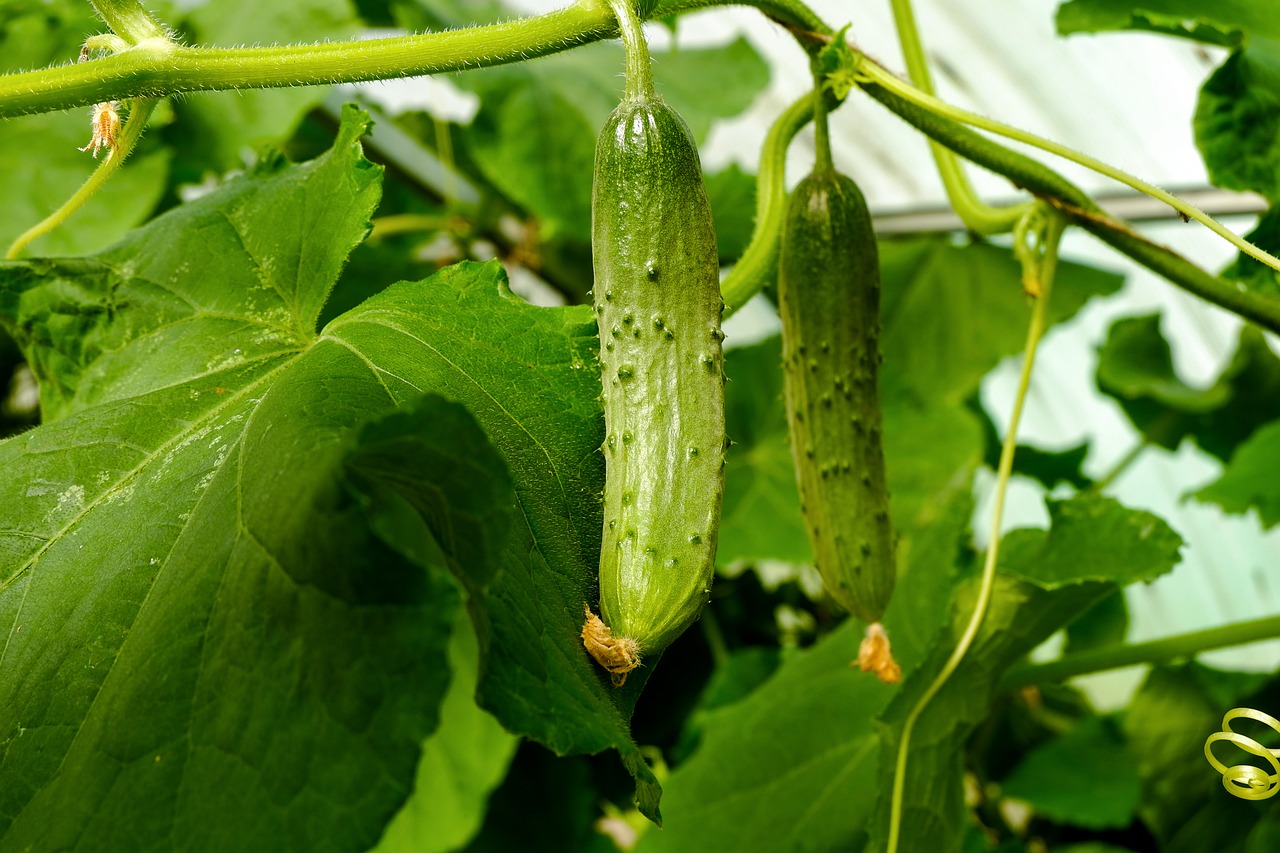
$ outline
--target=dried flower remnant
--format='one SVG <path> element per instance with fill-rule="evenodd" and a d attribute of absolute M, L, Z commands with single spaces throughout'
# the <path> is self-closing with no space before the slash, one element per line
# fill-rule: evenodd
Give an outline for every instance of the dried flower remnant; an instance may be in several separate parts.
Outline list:
<path fill-rule="evenodd" d="M 95 160 L 101 148 L 108 148 L 108 159 L 116 151 L 117 140 L 121 125 L 121 121 L 118 111 L 119 101 L 109 101 L 94 105 L 91 122 L 92 126 L 92 137 L 88 145 L 79 149 L 81 151 L 92 151 Z"/>
<path fill-rule="evenodd" d="M 869 626 L 861 643 L 856 663 L 863 672 L 873 672 L 883 683 L 892 684 L 900 682 L 902 674 L 901 669 L 892 656 L 889 640 L 881 624 L 877 622 Z"/>
<path fill-rule="evenodd" d="M 620 687 L 625 683 L 628 673 L 640 665 L 639 646 L 635 639 L 627 637 L 614 637 L 610 628 L 590 609 L 589 605 L 584 604 L 585 619 L 581 634 L 584 646 L 594 659 L 611 674 L 611 681 L 615 687 Z"/>

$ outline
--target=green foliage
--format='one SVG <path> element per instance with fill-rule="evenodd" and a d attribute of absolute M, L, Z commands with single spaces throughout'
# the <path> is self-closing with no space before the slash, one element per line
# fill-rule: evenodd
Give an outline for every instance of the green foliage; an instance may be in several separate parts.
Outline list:
<path fill-rule="evenodd" d="M 1050 590 L 1087 581 L 1105 581 L 1125 585 L 1139 581 L 1150 581 L 1172 569 L 1178 562 L 1182 540 L 1165 522 L 1150 513 L 1128 510 L 1112 499 L 1085 494 L 1070 500 L 1047 502 L 1052 525 L 1048 532 L 1027 530 L 1011 532 L 1004 537 L 1000 555 L 1004 572 Z"/>
<path fill-rule="evenodd" d="M 941 402 L 959 404 L 976 389 L 982 377 L 1004 357 L 1021 351 L 1029 310 L 1020 286 L 1020 267 L 1010 251 L 982 243 L 961 247 L 944 240 L 905 241 L 896 251 L 886 251 L 881 261 L 884 271 L 884 385 L 890 401 L 899 393 L 930 404 Z M 1093 268 L 1068 263 L 1059 266 L 1049 318 L 1052 324 L 1072 317 L 1090 297 L 1112 294 L 1120 287 L 1121 277 Z M 951 320 L 959 315 L 970 319 L 962 327 Z"/>
<path fill-rule="evenodd" d="M 1193 493 L 1197 499 L 1219 505 L 1227 512 L 1241 514 L 1254 507 L 1257 511 L 1264 527 L 1271 528 L 1280 522 L 1280 482 L 1275 475 L 1280 463 L 1280 424 L 1272 423 L 1260 429 L 1239 447 L 1228 463 L 1220 478 Z"/>
<path fill-rule="evenodd" d="M 0 850 L 609 851 L 638 833 L 638 850 L 874 850 L 884 842 L 901 725 L 953 650 L 976 600 L 974 472 L 995 462 L 1001 439 L 977 392 L 993 368 L 1022 349 L 1030 306 L 1009 250 L 958 239 L 883 240 L 883 419 L 900 585 L 884 619 L 906 681 L 893 688 L 851 668 L 862 629 L 806 584 L 761 579 L 807 577 L 808 552 L 786 439 L 777 338 L 727 352 L 727 491 L 719 551 L 711 614 L 615 691 L 583 652 L 581 606 L 596 596 L 604 463 L 596 330 L 589 307 L 536 308 L 510 293 L 500 260 L 529 268 L 572 303 L 592 287 L 589 204 L 593 139 L 622 90 L 620 47 L 604 42 L 452 79 L 482 102 L 469 128 L 416 112 L 379 120 L 399 132 L 368 156 L 402 163 L 430 153 L 477 189 L 462 200 L 420 173 L 370 164 L 360 145 L 369 121 L 350 109 L 337 129 L 320 111 L 324 88 L 195 92 L 162 102 L 131 159 L 73 219 L 0 268 L 0 385 L 25 361 L 41 381 L 41 424 L 0 398 Z M 1201 751 L 1229 707 L 1280 708 L 1277 676 L 1221 672 L 1190 661 L 1153 668 L 1126 709 L 1105 718 L 1070 684 L 1005 691 L 998 685 L 1043 640 L 1065 629 L 1067 650 L 1105 658 L 1130 627 L 1123 586 L 1167 573 L 1178 560 L 1182 539 L 1161 519 L 1091 492 L 1086 444 L 1059 451 L 1020 445 L 1014 469 L 1052 492 L 1047 530 L 1016 530 L 1003 537 L 994 601 L 970 654 L 916 724 L 905 782 L 904 851 L 1274 851 L 1280 811 L 1229 797 Z M 1147 440 L 1171 449 L 1188 437 L 1226 466 L 1195 498 L 1280 524 L 1280 359 L 1249 325 L 1224 373 L 1203 389 L 1180 379 L 1156 316 L 1120 319 L 1101 348 L 1097 378 Z M 1200 93 L 1195 135 L 1214 181 L 1279 200 L 1280 28 L 1271 0 L 1071 0 L 1058 13 L 1062 33 L 1130 29 L 1188 37 L 1231 51 Z M 310 0 L 299 4 L 147 3 L 184 43 L 233 46 L 342 39 L 365 25 L 437 30 L 513 18 L 500 1 Z M 0 128 L 5 244 L 58 206 L 90 173 L 88 108 L 7 120 Z M 764 62 L 741 41 L 656 54 L 657 85 L 705 144 L 715 120 L 740 114 L 770 83 Z M 10 0 L 0 5 L 0 72 L 72 64 L 86 35 L 105 29 L 83 0 Z M 740 257 L 754 224 L 755 177 L 735 165 L 707 178 L 723 266 Z M 1049 313 L 1054 324 L 1120 289 L 1118 276 L 1066 262 Z M 1275 272 L 1244 257 L 1225 272 L 1259 295 L 1280 295 Z M 834 46 L 818 56 L 833 88 L 854 84 L 854 52 Z M 1250 237 L 1280 250 L 1280 213 L 1273 207 Z M 1032 807 L 1027 828 L 1004 822 L 1010 798 Z"/>
<path fill-rule="evenodd" d="M 1059 7 L 1057 15 L 1058 31 L 1063 34 L 1131 29 L 1185 37 L 1225 47 L 1236 47 L 1251 36 L 1280 38 L 1280 28 L 1269 0 L 1217 0 L 1211 4 L 1198 0 L 1069 0 Z"/>
<path fill-rule="evenodd" d="M 439 729 L 424 742 L 412 794 L 401 810 L 395 815 L 373 853 L 444 853 L 463 847 L 481 827 L 489 795 L 507 773 L 518 740 L 504 731 L 494 718 L 476 706 L 474 698 L 480 653 L 469 620 L 463 616 L 456 622 L 449 648 L 449 664 L 454 677 L 441 705 Z"/>
<path fill-rule="evenodd" d="M 1125 742 L 1113 723 L 1103 717 L 1089 717 L 1058 738 L 1032 751 L 1001 784 L 1003 795 L 1025 801 L 1039 814 L 1058 821 L 1091 828 L 1121 828 L 1129 825 L 1138 807 L 1141 782 L 1125 748 Z"/>
<path fill-rule="evenodd" d="M 1201 91 L 1195 118 L 1196 138 L 1214 184 L 1230 189 L 1258 192 L 1273 202 L 1280 199 L 1280 143 L 1276 142 L 1280 129 L 1280 42 L 1255 39 L 1247 48 L 1234 52 L 1206 81 Z"/>
<path fill-rule="evenodd" d="M 1099 389 L 1117 399 L 1127 415 L 1148 442 L 1174 450 L 1185 437 L 1193 437 L 1201 448 L 1223 460 L 1227 458 L 1261 426 L 1280 416 L 1280 362 L 1259 331 L 1247 326 L 1241 330 L 1235 354 L 1213 385 L 1201 390 L 1189 386 L 1175 374 L 1169 345 L 1161 334 L 1159 314 L 1117 319 L 1100 349 L 1096 378 Z"/>

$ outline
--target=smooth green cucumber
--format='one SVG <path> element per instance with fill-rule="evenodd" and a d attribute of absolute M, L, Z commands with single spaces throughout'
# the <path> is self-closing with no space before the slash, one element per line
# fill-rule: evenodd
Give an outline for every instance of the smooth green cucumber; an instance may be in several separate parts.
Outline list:
<path fill-rule="evenodd" d="M 640 654 L 660 652 L 695 620 L 707 599 L 713 573 L 722 497 L 725 446 L 722 309 L 714 228 L 696 147 L 685 121 L 656 95 L 630 96 L 611 113 L 597 141 L 592 205 L 594 302 L 601 343 L 602 392 L 606 425 L 604 519 L 599 579 L 601 617 L 614 639 L 633 641 Z M 626 662 L 610 664 L 592 651 L 617 678 Z M 583 630 L 589 650 L 594 643 Z"/>
<path fill-rule="evenodd" d="M 803 513 L 818 568 L 831 595 L 843 607 L 865 622 L 877 623 L 889 602 L 895 579 L 895 544 L 890 517 L 882 441 L 882 421 L 878 387 L 881 281 L 875 236 L 865 200 L 855 183 L 828 166 L 820 166 L 793 190 L 784 226 L 779 264 L 779 308 L 782 319 L 786 409 Z"/>

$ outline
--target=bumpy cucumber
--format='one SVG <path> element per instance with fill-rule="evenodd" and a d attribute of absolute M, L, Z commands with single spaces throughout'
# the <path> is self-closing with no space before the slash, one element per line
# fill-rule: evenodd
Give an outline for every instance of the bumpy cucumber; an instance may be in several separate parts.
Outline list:
<path fill-rule="evenodd" d="M 867 205 L 855 182 L 822 164 L 793 191 L 783 232 L 778 289 L 782 320 L 786 409 L 803 513 L 818 568 L 833 599 L 861 620 L 876 624 L 885 610 L 893 590 L 896 566 L 882 443 L 882 422 L 878 388 L 881 284 L 876 242 Z"/>
<path fill-rule="evenodd" d="M 661 651 L 696 619 L 710 592 L 722 500 L 725 436 L 721 316 L 723 307 L 718 284 L 718 260 L 713 223 L 695 144 L 684 120 L 657 96 L 646 94 L 626 98 L 606 121 L 597 143 L 592 204 L 594 301 L 599 331 L 606 435 L 603 451 L 606 461 L 603 534 L 599 571 L 600 610 L 604 625 L 584 626 L 584 643 L 620 684 L 641 654 Z"/>

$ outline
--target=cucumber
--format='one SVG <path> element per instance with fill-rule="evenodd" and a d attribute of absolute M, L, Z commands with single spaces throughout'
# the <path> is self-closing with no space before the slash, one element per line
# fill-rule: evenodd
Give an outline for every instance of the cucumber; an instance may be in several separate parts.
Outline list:
<path fill-rule="evenodd" d="M 878 647 L 863 654 L 887 653 L 887 641 L 878 623 L 890 599 L 895 581 L 895 541 L 890 517 L 882 439 L 882 420 L 878 386 L 881 284 L 877 248 L 869 212 L 861 192 L 852 180 L 836 172 L 827 156 L 793 191 L 784 225 L 779 264 L 779 308 L 783 325 L 784 390 L 791 445 L 804 519 L 817 566 L 832 597 L 857 618 L 873 625 L 867 635 Z"/>
<path fill-rule="evenodd" d="M 722 500 L 725 441 L 722 311 L 714 228 L 696 147 L 685 121 L 657 96 L 649 92 L 629 95 L 608 118 L 597 141 L 592 204 L 593 298 L 599 332 L 606 438 L 602 449 L 606 460 L 603 533 L 599 569 L 600 620 L 588 611 L 583 631 L 584 644 L 620 685 L 644 655 L 660 652 L 694 621 L 707 600 L 713 571 Z"/>

